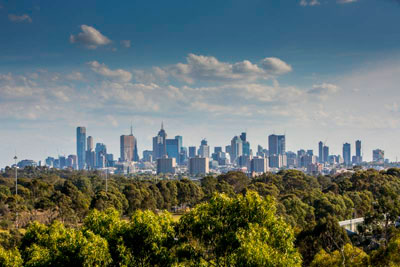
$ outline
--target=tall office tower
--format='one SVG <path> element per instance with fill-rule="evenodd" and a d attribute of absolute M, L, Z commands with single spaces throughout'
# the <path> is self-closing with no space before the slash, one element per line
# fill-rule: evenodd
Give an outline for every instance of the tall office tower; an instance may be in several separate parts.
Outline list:
<path fill-rule="evenodd" d="M 187 162 L 188 154 L 187 148 L 185 147 L 181 147 L 180 156 L 179 154 L 180 159 L 180 161 L 179 159 L 180 164 L 185 164 L 183 163 Z"/>
<path fill-rule="evenodd" d="M 231 163 L 233 163 L 237 162 L 239 156 L 243 155 L 243 142 L 241 138 L 237 136 L 235 136 L 231 141 L 231 154 L 230 152 L 231 159 Z"/>
<path fill-rule="evenodd" d="M 63 168 L 67 167 L 67 160 L 65 156 L 59 156 L 59 168 L 61 169 L 65 169 Z"/>
<path fill-rule="evenodd" d="M 318 144 L 318 149 L 319 155 L 318 153 L 319 161 L 318 159 L 319 163 L 324 163 L 325 161 L 323 151 L 323 143 L 321 140 Z"/>
<path fill-rule="evenodd" d="M 92 136 L 88 136 L 87 139 L 87 147 L 85 155 L 85 160 L 87 169 L 93 169 L 95 166 L 95 158 L 92 157 L 94 149 L 94 141 Z"/>
<path fill-rule="evenodd" d="M 356 157 L 360 157 L 362 156 L 361 153 L 361 141 L 359 140 L 357 140 L 355 144 L 356 148 Z"/>
<path fill-rule="evenodd" d="M 344 145 L 343 143 L 343 154 L 344 164 L 346 165 L 350 165 L 351 163 L 351 145 L 349 143 L 345 143 Z"/>
<path fill-rule="evenodd" d="M 275 155 L 284 155 L 286 151 L 285 136 L 286 135 L 278 135 L 272 134 L 274 135 L 270 135 L 268 139 L 269 147 L 269 154 L 270 156 Z"/>
<path fill-rule="evenodd" d="M 355 143 L 356 150 L 356 154 L 357 155 L 353 156 L 353 163 L 356 164 L 361 164 L 362 162 L 361 141 L 359 140 L 358 139 Z"/>
<path fill-rule="evenodd" d="M 232 149 L 231 145 L 227 145 L 226 147 L 225 145 L 225 152 L 230 155 L 231 155 L 232 151 Z"/>
<path fill-rule="evenodd" d="M 167 135 L 165 131 L 162 122 L 160 131 L 159 131 L 157 136 L 153 138 L 153 159 L 163 158 L 163 157 L 167 155 L 166 144 L 166 139 Z"/>
<path fill-rule="evenodd" d="M 152 162 L 153 158 L 152 159 L 153 151 L 149 150 L 144 150 L 143 153 L 143 160 L 146 162 Z"/>
<path fill-rule="evenodd" d="M 217 146 L 219 147 L 214 147 L 214 153 L 217 153 L 222 152 L 222 147 Z"/>
<path fill-rule="evenodd" d="M 323 146 L 323 162 L 321 163 L 328 163 L 329 159 L 329 147 L 327 146 Z"/>
<path fill-rule="evenodd" d="M 168 158 L 168 156 L 165 156 L 162 158 L 157 159 L 157 174 L 163 173 L 164 174 L 175 174 L 176 168 L 176 159 L 174 158 Z"/>
<path fill-rule="evenodd" d="M 193 158 L 196 157 L 197 153 L 196 152 L 196 147 L 194 146 L 190 146 L 189 149 L 189 158 Z"/>
<path fill-rule="evenodd" d="M 287 165 L 289 168 L 293 168 L 297 167 L 298 163 L 297 165 L 297 154 L 293 152 L 290 151 L 286 152 L 287 164 Z"/>
<path fill-rule="evenodd" d="M 175 158 L 176 161 L 179 165 L 179 157 L 179 139 L 166 139 L 166 151 L 169 159 L 170 158 Z"/>
<path fill-rule="evenodd" d="M 121 135 L 120 138 L 120 158 L 121 162 L 128 162 L 137 161 L 138 159 L 137 145 L 137 141 L 134 135 L 133 134 L 133 130 L 131 125 L 131 131 L 130 135 Z"/>
<path fill-rule="evenodd" d="M 246 132 L 242 132 L 244 133 L 241 133 L 240 138 L 242 141 L 242 154 L 248 156 L 250 155 L 250 144 L 247 140 L 247 136 Z"/>
<path fill-rule="evenodd" d="M 94 149 L 94 141 L 92 136 L 88 136 L 87 139 L 87 151 L 93 151 Z"/>
<path fill-rule="evenodd" d="M 268 158 L 260 157 L 256 157 L 251 160 L 251 167 L 250 169 L 251 173 L 260 174 L 262 174 L 268 171 Z"/>
<path fill-rule="evenodd" d="M 202 174 L 204 175 L 208 173 L 209 171 L 209 158 L 205 157 L 197 157 L 193 158 L 190 158 L 189 161 L 189 173 L 192 175 L 198 175 Z"/>
<path fill-rule="evenodd" d="M 78 164 L 78 168 L 81 170 L 85 168 L 85 161 L 86 155 L 85 151 L 86 145 L 86 128 L 84 127 L 77 127 L 77 150 Z"/>
<path fill-rule="evenodd" d="M 374 150 L 373 151 L 373 162 L 376 163 L 384 163 L 384 151 L 380 149 L 376 149 Z"/>
<path fill-rule="evenodd" d="M 174 139 L 178 140 L 178 154 L 182 153 L 181 152 L 181 150 L 183 146 L 183 137 L 178 135 L 174 137 L 176 138 Z"/>
<path fill-rule="evenodd" d="M 77 156 L 75 155 L 69 155 L 67 159 L 67 166 L 73 169 L 76 169 L 77 167 Z"/>
<path fill-rule="evenodd" d="M 107 149 L 105 144 L 101 143 L 97 143 L 95 148 L 96 160 L 96 167 L 99 168 L 104 168 L 106 167 L 107 153 Z"/>
<path fill-rule="evenodd" d="M 199 149 L 199 157 L 204 157 L 209 158 L 210 156 L 210 147 L 209 147 L 206 139 L 203 139 L 201 142 Z"/>

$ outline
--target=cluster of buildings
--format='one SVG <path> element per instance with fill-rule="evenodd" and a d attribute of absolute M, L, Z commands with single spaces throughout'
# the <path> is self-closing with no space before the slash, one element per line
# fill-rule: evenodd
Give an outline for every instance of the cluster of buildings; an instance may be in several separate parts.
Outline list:
<path fill-rule="evenodd" d="M 281 169 L 298 169 L 310 173 L 330 173 L 336 169 L 365 164 L 362 157 L 362 145 L 360 140 L 355 141 L 355 155 L 351 155 L 351 143 L 343 144 L 342 155 L 330 155 L 329 147 L 322 140 L 318 144 L 318 156 L 311 150 L 300 149 L 296 152 L 286 151 L 286 136 L 273 134 L 268 136 L 268 149 L 258 145 L 256 150 L 251 149 L 250 143 L 245 132 L 233 137 L 227 146 L 215 146 L 212 151 L 206 139 L 201 140 L 200 145 L 185 147 L 183 143 L 183 137 L 179 135 L 169 139 L 162 123 L 161 128 L 157 134 L 152 140 L 152 150 L 144 150 L 140 159 L 137 144 L 137 139 L 133 134 L 132 127 L 129 135 L 120 135 L 120 157 L 116 160 L 113 154 L 107 152 L 107 146 L 102 143 L 94 143 L 94 137 L 87 136 L 86 127 L 76 127 L 76 155 L 61 156 L 57 158 L 49 157 L 44 161 L 47 166 L 60 169 L 69 168 L 80 170 L 89 170 L 100 169 L 119 174 L 147 173 L 154 174 L 166 174 L 170 175 L 183 174 L 194 177 L 212 173 L 218 174 L 233 170 L 239 170 L 251 175 L 256 175 L 270 171 L 277 171 Z M 373 163 L 367 164 L 385 164 L 384 150 L 376 149 L 373 153 Z M 19 167 L 36 165 L 33 161 L 26 160 L 18 163 Z"/>

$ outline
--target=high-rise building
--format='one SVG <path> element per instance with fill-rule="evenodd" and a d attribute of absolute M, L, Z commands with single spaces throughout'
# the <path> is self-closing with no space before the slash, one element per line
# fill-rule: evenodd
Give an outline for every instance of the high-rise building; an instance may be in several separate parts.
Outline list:
<path fill-rule="evenodd" d="M 203 139 L 201 142 L 201 144 L 199 148 L 199 154 L 198 152 L 199 157 L 204 157 L 209 158 L 210 156 L 210 147 L 209 147 L 206 139 Z"/>
<path fill-rule="evenodd" d="M 178 135 L 176 136 L 175 137 L 175 138 L 178 142 L 178 153 L 179 155 L 183 146 L 183 137 Z"/>
<path fill-rule="evenodd" d="M 209 158 L 207 157 L 197 157 L 193 158 L 190 158 L 189 161 L 189 173 L 192 175 L 204 175 L 208 173 L 209 171 Z"/>
<path fill-rule="evenodd" d="M 67 160 L 65 156 L 59 156 L 59 162 L 60 166 L 58 167 L 61 169 L 65 169 L 63 168 L 67 167 Z"/>
<path fill-rule="evenodd" d="M 168 157 L 169 158 L 175 158 L 176 161 L 179 165 L 179 150 L 180 152 L 179 145 L 179 139 L 166 139 L 166 149 Z"/>
<path fill-rule="evenodd" d="M 351 145 L 349 143 L 345 143 L 344 145 L 343 143 L 343 154 L 344 164 L 346 165 L 350 165 L 351 163 Z"/>
<path fill-rule="evenodd" d="M 268 158 L 256 157 L 254 157 L 251 161 L 251 165 L 250 172 L 253 173 L 258 174 L 262 174 L 268 171 Z"/>
<path fill-rule="evenodd" d="M 243 142 L 241 138 L 237 136 L 236 136 L 231 140 L 231 144 L 230 148 L 231 152 L 230 154 L 232 163 L 236 163 L 238 159 L 242 154 L 243 156 Z"/>
<path fill-rule="evenodd" d="M 359 140 L 357 140 L 355 144 L 356 148 L 356 156 L 358 157 L 362 157 L 361 150 L 361 141 Z"/>
<path fill-rule="evenodd" d="M 270 156 L 275 155 L 284 155 L 286 151 L 286 148 L 285 135 L 277 135 L 273 134 L 268 137 L 269 149 L 269 154 Z"/>
<path fill-rule="evenodd" d="M 247 140 L 247 136 L 246 132 L 243 132 L 240 136 L 241 141 L 242 139 L 242 154 L 246 156 L 250 156 L 250 144 Z"/>
<path fill-rule="evenodd" d="M 197 153 L 196 151 L 196 147 L 194 146 L 190 146 L 189 149 L 189 158 L 193 158 L 196 157 Z"/>
<path fill-rule="evenodd" d="M 222 152 L 222 147 L 218 146 L 216 147 L 214 147 L 214 153 L 217 153 Z"/>
<path fill-rule="evenodd" d="M 356 150 L 356 154 L 357 155 L 353 156 L 352 162 L 355 164 L 361 164 L 362 162 L 362 158 L 361 145 L 361 141 L 359 140 L 358 139 L 355 143 Z"/>
<path fill-rule="evenodd" d="M 94 141 L 92 136 L 88 136 L 87 139 L 87 151 L 93 151 L 94 149 Z"/>
<path fill-rule="evenodd" d="M 87 149 L 85 155 L 85 160 L 87 169 L 93 169 L 95 166 L 95 157 L 93 157 L 94 147 L 94 141 L 92 136 L 88 136 L 87 139 Z"/>
<path fill-rule="evenodd" d="M 120 138 L 120 161 L 123 162 L 130 162 L 135 161 L 135 154 L 137 153 L 135 150 L 136 139 L 133 135 L 132 133 L 129 135 L 121 135 Z"/>
<path fill-rule="evenodd" d="M 85 168 L 86 158 L 86 151 L 85 153 L 86 145 L 86 128 L 84 127 L 77 127 L 77 150 L 78 164 L 78 168 L 81 170 Z"/>
<path fill-rule="evenodd" d="M 106 167 L 107 153 L 107 149 L 105 144 L 101 143 L 97 143 L 95 148 L 96 158 L 96 168 L 104 168 Z"/>
<path fill-rule="evenodd" d="M 376 163 L 380 163 L 380 164 L 384 163 L 384 151 L 380 149 L 376 149 L 374 150 L 373 151 L 373 162 Z"/>
<path fill-rule="evenodd" d="M 162 158 L 167 155 L 166 145 L 166 141 L 167 135 L 165 131 L 162 122 L 160 131 L 159 131 L 157 136 L 153 138 L 153 158 L 155 159 Z"/>
<path fill-rule="evenodd" d="M 323 151 L 323 146 L 324 146 L 322 141 L 321 140 L 318 144 L 318 151 L 319 163 L 324 163 L 325 161 Z"/>
<path fill-rule="evenodd" d="M 67 159 L 67 167 L 74 169 L 77 169 L 77 156 L 75 155 L 69 155 Z"/>
<path fill-rule="evenodd" d="M 143 160 L 146 162 L 152 162 L 153 158 L 152 159 L 153 151 L 149 150 L 144 150 L 143 153 Z"/>
<path fill-rule="evenodd" d="M 176 159 L 174 158 L 168 158 L 168 156 L 165 156 L 162 158 L 157 159 L 157 174 L 163 173 L 164 174 L 175 174 L 176 168 Z"/>
<path fill-rule="evenodd" d="M 327 163 L 329 159 L 329 147 L 327 146 L 323 146 L 323 162 L 321 163 Z"/>

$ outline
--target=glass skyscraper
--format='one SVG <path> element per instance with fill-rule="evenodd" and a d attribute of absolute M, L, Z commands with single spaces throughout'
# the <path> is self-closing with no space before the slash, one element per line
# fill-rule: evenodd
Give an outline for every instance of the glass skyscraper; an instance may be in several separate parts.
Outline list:
<path fill-rule="evenodd" d="M 86 156 L 85 148 L 86 150 L 86 128 L 84 127 L 77 127 L 77 149 L 78 165 L 78 169 L 82 170 L 83 169 L 85 168 Z"/>

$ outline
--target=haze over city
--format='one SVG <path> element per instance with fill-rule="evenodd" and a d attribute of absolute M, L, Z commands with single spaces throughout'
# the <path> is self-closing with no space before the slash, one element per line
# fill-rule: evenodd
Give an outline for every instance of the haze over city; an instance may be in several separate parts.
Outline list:
<path fill-rule="evenodd" d="M 348 142 L 354 147 L 355 140 L 362 140 L 364 160 L 371 161 L 373 149 L 380 148 L 391 161 L 395 161 L 400 147 L 397 141 L 400 131 L 399 107 L 400 61 L 398 18 L 400 7 L 398 1 L 359 0 L 243 1 L 154 1 L 138 2 L 74 1 L 58 2 L 36 1 L 0 1 L 0 167 L 11 165 L 16 151 L 20 159 L 42 160 L 49 155 L 76 154 L 76 126 L 84 126 L 95 141 L 107 144 L 108 152 L 119 155 L 120 135 L 130 133 L 131 122 L 139 151 L 152 150 L 152 138 L 158 133 L 162 120 L 169 137 L 182 135 L 184 146 L 198 146 L 204 137 L 210 146 L 225 146 L 231 142 L 232 137 L 246 131 L 253 150 L 259 145 L 267 147 L 269 134 L 286 134 L 286 151 L 296 151 L 302 148 L 317 151 L 319 140 L 327 143 L 332 154 L 341 154 L 343 143 Z"/>

